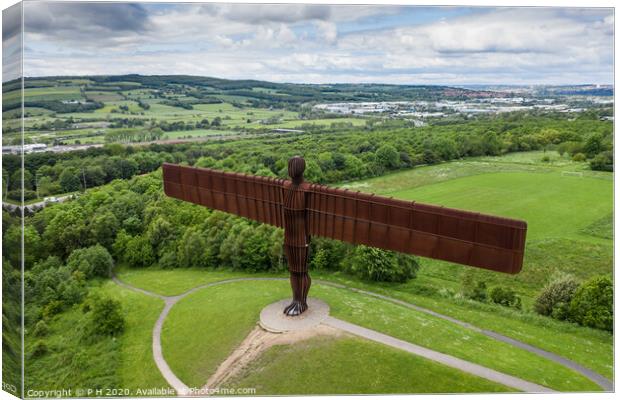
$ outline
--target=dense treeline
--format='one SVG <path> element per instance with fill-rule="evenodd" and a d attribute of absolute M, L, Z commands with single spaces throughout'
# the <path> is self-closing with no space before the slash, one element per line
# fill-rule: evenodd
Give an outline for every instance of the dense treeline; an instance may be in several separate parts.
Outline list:
<path fill-rule="evenodd" d="M 140 151 L 131 154 L 115 155 L 102 155 L 84 158 L 75 158 L 59 161 L 51 165 L 46 164 L 36 169 L 35 176 L 27 169 L 23 171 L 24 198 L 27 200 L 35 198 L 37 194 L 41 197 L 78 191 L 102 185 L 116 179 L 128 179 L 138 174 L 143 174 L 155 170 L 164 162 L 174 162 L 175 158 L 169 154 L 161 152 Z M 14 200 L 20 200 L 22 169 L 18 169 L 11 175 L 6 174 L 3 178 L 8 188 L 7 197 Z"/>
<path fill-rule="evenodd" d="M 306 178 L 324 184 L 380 176 L 390 171 L 465 157 L 502 154 L 507 152 L 555 149 L 562 154 L 567 151 L 576 160 L 590 160 L 591 169 L 611 170 L 613 166 L 612 122 L 600 121 L 596 115 L 587 115 L 572 121 L 557 118 L 514 115 L 487 117 L 448 125 L 387 129 L 383 126 L 344 130 L 340 133 L 331 131 L 238 141 L 205 144 L 195 143 L 168 145 L 154 144 L 142 147 L 125 147 L 114 144 L 103 148 L 71 153 L 43 153 L 27 155 L 25 159 L 25 189 L 35 192 L 54 194 L 100 185 L 117 178 L 125 179 L 137 174 L 153 171 L 163 161 L 182 162 L 187 164 L 269 176 L 286 177 L 287 159 L 295 154 L 305 156 L 307 163 Z M 19 156 L 7 155 L 3 157 L 3 174 L 14 190 L 19 175 L 20 161 Z M 117 139 L 130 140 L 135 135 L 142 135 L 139 130 L 114 130 Z M 147 130 L 147 135 L 161 136 L 161 131 L 157 128 Z M 204 120 L 205 125 L 213 126 L 214 122 Z"/>
<path fill-rule="evenodd" d="M 103 103 L 94 101 L 80 102 L 65 102 L 58 100 L 30 100 L 28 101 L 24 101 L 24 107 L 38 107 L 47 109 L 59 113 L 87 112 L 104 107 Z M 3 112 L 19 108 L 21 107 L 21 101 L 9 102 L 4 103 L 2 108 Z"/>

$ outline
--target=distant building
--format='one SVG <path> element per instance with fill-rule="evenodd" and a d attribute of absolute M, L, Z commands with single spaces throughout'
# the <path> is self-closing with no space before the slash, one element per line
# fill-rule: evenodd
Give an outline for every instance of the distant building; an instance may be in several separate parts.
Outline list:
<path fill-rule="evenodd" d="M 43 152 L 47 150 L 47 145 L 42 143 L 38 143 L 34 144 L 25 144 L 23 147 L 23 152 L 27 154 L 39 152 Z M 20 154 L 22 151 L 22 146 L 2 146 L 2 154 Z"/>

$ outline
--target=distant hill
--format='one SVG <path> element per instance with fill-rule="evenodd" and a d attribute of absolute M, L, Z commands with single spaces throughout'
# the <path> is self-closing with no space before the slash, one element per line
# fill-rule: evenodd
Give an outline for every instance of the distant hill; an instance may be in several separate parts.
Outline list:
<path fill-rule="evenodd" d="M 209 77 L 182 75 L 132 75 L 98 76 L 64 76 L 25 78 L 25 88 L 39 88 L 78 84 L 86 91 L 119 91 L 144 88 L 184 93 L 196 98 L 209 100 L 210 96 L 223 95 L 240 97 L 253 102 L 276 106 L 280 103 L 296 104 L 311 102 L 391 101 L 418 100 L 462 99 L 482 97 L 494 97 L 500 95 L 492 91 L 467 89 L 447 86 L 423 85 L 354 84 L 305 84 L 277 83 L 254 80 L 231 80 Z M 20 89 L 20 81 L 12 81 L 3 83 L 3 93 Z"/>

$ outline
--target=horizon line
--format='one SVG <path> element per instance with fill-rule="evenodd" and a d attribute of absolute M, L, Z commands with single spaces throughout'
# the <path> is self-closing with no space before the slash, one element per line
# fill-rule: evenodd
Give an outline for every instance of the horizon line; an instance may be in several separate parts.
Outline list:
<path fill-rule="evenodd" d="M 376 81 L 372 82 L 323 82 L 319 83 L 299 82 L 282 81 L 282 82 L 264 80 L 253 78 L 241 78 L 235 79 L 204 75 L 182 74 L 152 74 L 130 73 L 122 74 L 95 74 L 73 75 L 44 75 L 26 76 L 3 81 L 2 84 L 18 80 L 23 78 L 24 80 L 33 79 L 71 77 L 105 77 L 128 76 L 132 75 L 141 76 L 184 76 L 206 78 L 218 79 L 230 81 L 239 81 L 246 80 L 282 84 L 305 85 L 378 85 L 401 86 L 450 86 L 454 87 L 465 86 L 597 86 L 610 86 L 615 87 L 614 83 L 570 82 L 572 83 L 499 83 L 495 82 L 481 83 L 392 83 Z"/>

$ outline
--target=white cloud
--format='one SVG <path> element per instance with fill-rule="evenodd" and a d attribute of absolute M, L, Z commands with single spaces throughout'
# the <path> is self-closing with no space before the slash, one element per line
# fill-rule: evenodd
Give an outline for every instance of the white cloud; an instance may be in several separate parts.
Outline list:
<path fill-rule="evenodd" d="M 327 21 L 315 21 L 315 25 L 319 34 L 319 38 L 323 40 L 326 44 L 334 44 L 338 37 L 338 31 L 337 26 L 335 23 Z"/>
<path fill-rule="evenodd" d="M 133 14 L 117 24 L 121 29 L 110 23 L 101 23 L 85 26 L 79 18 L 91 18 L 94 12 L 83 9 L 72 22 L 65 13 L 59 18 L 64 28 L 58 30 L 53 8 L 35 15 L 39 29 L 28 32 L 25 75 L 142 73 L 147 74 L 194 74 L 236 79 L 243 78 L 304 82 L 474 83 L 550 82 L 557 83 L 585 82 L 608 83 L 613 80 L 613 11 L 597 9 L 521 8 L 475 9 L 462 16 L 412 22 L 417 9 L 397 7 L 273 5 L 202 5 L 192 4 L 163 9 L 154 8 L 130 9 Z M 137 29 L 131 29 L 131 17 L 140 21 Z M 385 17 L 381 26 L 392 27 L 379 29 L 373 23 Z M 52 26 L 53 34 L 46 31 L 45 26 Z"/>

